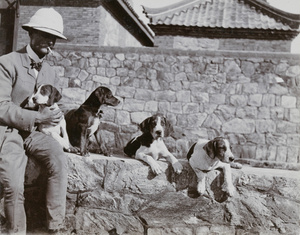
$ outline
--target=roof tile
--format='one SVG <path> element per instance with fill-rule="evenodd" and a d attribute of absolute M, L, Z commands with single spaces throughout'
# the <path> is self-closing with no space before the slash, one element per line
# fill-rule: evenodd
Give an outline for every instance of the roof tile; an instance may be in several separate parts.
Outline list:
<path fill-rule="evenodd" d="M 144 7 L 144 11 L 150 20 L 150 25 L 168 25 L 185 26 L 212 27 L 210 28 L 219 27 L 227 28 L 262 29 L 291 30 L 296 30 L 287 24 L 263 12 L 256 6 L 250 4 L 246 4 L 245 1 L 239 0 L 185 0 L 168 7 L 153 9 Z M 255 0 L 261 3 L 261 0 Z M 248 2 L 253 2 L 253 0 Z"/>

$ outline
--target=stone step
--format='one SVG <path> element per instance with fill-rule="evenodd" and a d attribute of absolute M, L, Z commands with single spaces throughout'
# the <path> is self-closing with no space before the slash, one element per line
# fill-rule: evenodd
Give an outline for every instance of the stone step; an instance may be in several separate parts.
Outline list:
<path fill-rule="evenodd" d="M 74 231 L 78 234 L 130 234 L 157 235 L 180 234 L 186 235 L 211 234 L 278 234 L 282 233 L 291 234 L 299 234 L 300 182 L 299 171 L 261 168 L 257 168 L 245 165 L 240 170 L 232 169 L 233 181 L 237 191 L 234 197 L 229 197 L 221 189 L 223 181 L 223 174 L 217 170 L 208 173 L 207 182 L 207 195 L 199 196 L 196 191 L 196 177 L 186 160 L 180 160 L 184 168 L 180 175 L 175 174 L 168 162 L 158 161 L 165 172 L 157 176 L 152 173 L 147 165 L 140 161 L 122 156 L 116 156 L 108 157 L 92 153 L 89 158 L 68 153 L 68 163 L 69 167 L 66 221 L 69 234 Z M 44 215 L 41 185 L 45 185 L 43 179 L 43 173 L 39 173 L 39 168 L 32 160 L 28 166 L 26 176 L 26 206 L 28 217 L 29 231 L 37 231 L 42 225 Z"/>

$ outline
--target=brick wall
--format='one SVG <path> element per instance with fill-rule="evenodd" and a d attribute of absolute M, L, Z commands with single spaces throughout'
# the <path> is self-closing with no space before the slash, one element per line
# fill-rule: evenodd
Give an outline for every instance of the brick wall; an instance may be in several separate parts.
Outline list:
<path fill-rule="evenodd" d="M 20 8 L 19 26 L 17 40 L 17 49 L 21 48 L 29 42 L 28 33 L 20 27 L 25 23 L 28 23 L 30 18 L 36 11 L 42 7 L 52 7 L 62 15 L 64 22 L 64 34 L 68 39 L 67 41 L 61 40 L 57 40 L 57 44 L 62 44 L 87 46 L 141 46 L 141 43 L 134 37 L 121 25 L 118 22 L 100 3 L 96 6 L 95 3 L 90 6 L 41 6 L 21 5 Z"/>
<path fill-rule="evenodd" d="M 14 22 L 14 16 L 15 12 L 14 10 L 4 9 L 0 9 L 0 56 L 4 54 L 9 53 L 12 49 L 13 42 Z"/>
<path fill-rule="evenodd" d="M 121 150 L 130 138 L 138 134 L 138 124 L 153 113 L 160 112 L 165 114 L 172 123 L 175 131 L 172 136 L 166 140 L 168 146 L 177 157 L 184 158 L 188 149 L 195 140 L 200 137 L 212 139 L 216 136 L 223 135 L 229 138 L 232 144 L 235 155 L 240 158 L 295 163 L 299 163 L 300 133 L 300 100 L 299 96 L 300 68 L 300 59 L 299 55 L 273 53 L 245 52 L 200 51 L 170 50 L 158 48 L 124 48 L 106 47 L 95 49 L 90 47 L 77 50 L 73 47 L 58 47 L 54 55 L 49 57 L 49 61 L 54 67 L 60 77 L 63 97 L 62 102 L 66 108 L 80 105 L 96 87 L 103 85 L 111 88 L 114 94 L 122 99 L 122 104 L 115 108 L 106 107 L 101 126 L 104 142 L 116 151 Z"/>
<path fill-rule="evenodd" d="M 281 52 L 290 52 L 291 42 L 287 40 L 286 41 L 282 40 L 265 40 L 243 39 L 234 39 L 230 38 L 228 39 L 224 38 L 220 39 L 202 38 L 198 38 L 177 36 L 176 36 L 156 36 L 154 43 L 155 47 L 172 48 L 190 50 L 230 50 L 253 51 L 258 51 Z"/>

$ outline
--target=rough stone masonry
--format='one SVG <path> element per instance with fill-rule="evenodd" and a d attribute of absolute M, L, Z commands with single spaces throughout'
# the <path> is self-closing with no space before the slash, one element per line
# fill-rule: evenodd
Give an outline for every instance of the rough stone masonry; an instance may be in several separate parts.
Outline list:
<path fill-rule="evenodd" d="M 115 108 L 109 107 L 103 108 L 105 113 L 99 130 L 102 140 L 113 156 L 107 157 L 97 154 L 87 158 L 68 154 L 69 166 L 66 223 L 69 234 L 171 235 L 176 234 L 188 235 L 219 234 L 299 234 L 299 171 L 246 167 L 241 170 L 233 170 L 233 181 L 238 193 L 232 198 L 228 198 L 220 189 L 224 178 L 219 171 L 210 172 L 206 183 L 209 195 L 215 200 L 197 196 L 195 175 L 191 170 L 185 157 L 188 148 L 198 137 L 211 138 L 222 134 L 231 140 L 234 154 L 239 158 L 259 161 L 263 164 L 280 163 L 282 168 L 289 168 L 289 164 L 299 164 L 299 125 L 300 121 L 299 104 L 299 86 L 300 70 L 299 55 L 269 53 L 229 52 L 197 52 L 175 50 L 124 48 L 83 48 L 79 49 L 58 47 L 57 51 L 48 60 L 55 69 L 60 78 L 63 97 L 61 106 L 66 109 L 79 106 L 96 87 L 102 85 L 109 87 L 122 100 L 122 104 Z M 122 150 L 124 143 L 139 132 L 138 125 L 142 120 L 155 112 L 162 112 L 171 120 L 175 131 L 166 141 L 169 148 L 180 160 L 184 167 L 183 173 L 177 176 L 166 162 L 159 162 L 165 173 L 155 177 L 142 162 L 124 157 Z M 44 218 L 43 204 L 45 180 L 33 161 L 27 167 L 25 194 L 29 234 L 42 234 Z M 0 214 L 3 215 L 3 209 L 0 204 Z"/>
<path fill-rule="evenodd" d="M 120 152 L 129 139 L 138 134 L 138 124 L 153 113 L 159 112 L 164 113 L 174 126 L 174 132 L 171 138 L 166 139 L 169 149 L 179 158 L 184 158 L 188 149 L 197 138 L 206 138 L 210 139 L 220 135 L 226 136 L 232 144 L 234 153 L 237 158 L 271 162 L 295 164 L 299 164 L 300 133 L 299 135 L 300 113 L 299 106 L 300 70 L 299 55 L 285 54 L 279 53 L 194 51 L 172 50 L 153 48 L 82 48 L 78 49 L 59 47 L 53 56 L 48 58 L 50 63 L 54 66 L 61 80 L 63 98 L 61 102 L 64 107 L 75 107 L 82 103 L 95 88 L 101 85 L 109 87 L 113 93 L 122 99 L 122 104 L 115 108 L 104 108 L 104 115 L 99 130 L 103 142 L 111 152 Z"/>

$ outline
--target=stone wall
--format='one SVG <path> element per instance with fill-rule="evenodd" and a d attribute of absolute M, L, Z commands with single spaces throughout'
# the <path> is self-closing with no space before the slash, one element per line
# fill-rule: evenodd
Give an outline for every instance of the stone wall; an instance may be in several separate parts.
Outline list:
<path fill-rule="evenodd" d="M 291 40 L 267 40 L 245 39 L 223 38 L 201 38 L 178 36 L 155 36 L 154 46 L 164 48 L 170 48 L 188 50 L 230 50 L 249 51 L 253 51 L 284 52 L 290 52 L 291 46 Z"/>
<path fill-rule="evenodd" d="M 165 114 L 174 126 L 174 134 L 165 140 L 169 148 L 178 158 L 185 158 L 187 150 L 198 137 L 210 139 L 220 135 L 228 137 L 233 146 L 233 151 L 237 158 L 271 162 L 294 163 L 299 163 L 300 136 L 299 132 L 300 116 L 300 102 L 299 93 L 300 71 L 299 55 L 272 53 L 228 52 L 170 50 L 155 48 L 118 48 L 108 47 L 97 49 L 91 47 L 78 49 L 73 47 L 63 48 L 58 46 L 55 53 L 47 59 L 58 73 L 63 98 L 61 102 L 65 108 L 78 107 L 96 87 L 101 85 L 109 87 L 123 102 L 116 108 L 104 107 L 104 114 L 99 132 L 105 145 L 113 152 L 121 152 L 123 147 L 131 138 L 139 133 L 138 124 L 153 113 L 159 112 Z"/>
<path fill-rule="evenodd" d="M 186 160 L 180 160 L 184 168 L 180 175 L 175 174 L 170 165 L 162 161 L 158 162 L 163 170 L 162 174 L 155 176 L 150 170 L 148 166 L 140 161 L 121 156 L 107 157 L 93 154 L 87 158 L 72 154 L 68 154 L 68 161 L 69 165 L 66 222 L 67 231 L 64 235 L 74 234 L 83 235 L 87 234 L 118 235 L 203 235 L 218 234 L 222 235 L 237 234 L 285 234 L 294 235 L 299 234 L 299 185 L 299 172 L 285 170 L 254 168 L 245 166 L 240 170 L 232 169 L 232 179 L 237 191 L 231 199 L 221 190 L 223 182 L 223 174 L 216 170 L 208 173 L 206 180 L 207 196 L 199 196 L 196 191 L 196 177 Z M 29 161 L 25 186 L 25 205 L 27 216 L 28 234 L 45 234 L 43 227 L 45 222 L 44 203 L 45 178 L 42 173 L 38 178 L 31 174 L 40 168 L 34 162 Z M 4 213 L 0 203 L 0 215 Z"/>

